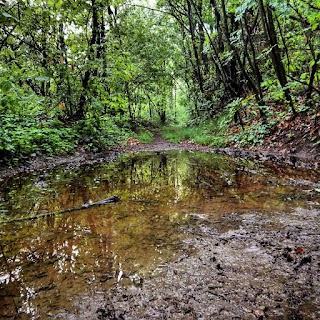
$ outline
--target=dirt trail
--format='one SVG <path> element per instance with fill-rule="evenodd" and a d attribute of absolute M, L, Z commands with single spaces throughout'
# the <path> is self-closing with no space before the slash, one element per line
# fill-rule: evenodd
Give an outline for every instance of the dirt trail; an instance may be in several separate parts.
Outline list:
<path fill-rule="evenodd" d="M 128 145 L 121 149 L 125 152 L 129 152 L 150 151 L 156 151 L 177 150 L 195 150 L 207 152 L 213 151 L 213 149 L 209 147 L 197 144 L 194 144 L 187 141 L 180 143 L 173 143 L 165 140 L 162 136 L 161 132 L 158 132 L 155 136 L 153 141 L 150 144 L 140 143 L 136 140 L 129 141 Z"/>

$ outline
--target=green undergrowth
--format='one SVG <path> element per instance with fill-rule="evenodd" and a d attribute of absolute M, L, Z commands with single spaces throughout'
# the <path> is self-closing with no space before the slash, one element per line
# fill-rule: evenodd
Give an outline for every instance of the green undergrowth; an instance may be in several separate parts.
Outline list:
<path fill-rule="evenodd" d="M 113 117 L 92 115 L 88 114 L 84 119 L 68 123 L 61 121 L 56 117 L 48 118 L 47 116 L 35 115 L 12 115 L 0 115 L 0 164 L 18 164 L 26 160 L 40 156 L 63 155 L 72 154 L 85 151 L 96 152 L 115 148 L 118 145 L 124 144 L 129 138 L 134 138 L 144 143 L 150 143 L 154 140 L 155 124 L 151 123 L 130 122 L 119 121 Z"/>
<path fill-rule="evenodd" d="M 153 132 L 146 128 L 142 129 L 136 134 L 136 137 L 140 142 L 145 143 L 150 143 L 154 140 L 154 136 Z"/>
<path fill-rule="evenodd" d="M 204 145 L 213 146 L 224 146 L 225 144 L 222 137 L 218 137 L 213 129 L 212 123 L 208 122 L 200 125 L 176 126 L 172 126 L 164 127 L 162 133 L 164 139 L 176 143 L 180 143 L 186 141 L 190 143 L 196 143 Z"/>
<path fill-rule="evenodd" d="M 132 136 L 132 132 L 126 128 L 121 128 L 114 123 L 110 118 L 94 117 L 87 117 L 86 119 L 72 123 L 64 123 L 55 118 L 49 119 L 43 119 L 33 116 L 1 115 L 0 120 L 0 163 L 12 163 L 17 164 L 25 160 L 39 156 L 64 155 L 81 151 L 88 151 L 97 152 L 111 148 Z"/>
<path fill-rule="evenodd" d="M 151 143 L 154 139 L 154 133 L 159 131 L 158 127 L 159 127 L 157 123 L 150 120 L 145 120 L 139 119 L 141 120 L 134 119 L 136 120 L 127 122 L 126 128 L 128 129 L 127 134 L 127 139 L 129 138 L 133 138 L 138 140 L 139 142 L 144 143 Z"/>
<path fill-rule="evenodd" d="M 289 138 L 294 135 L 293 131 L 306 131 L 306 138 L 312 142 L 315 138 L 311 136 L 317 123 L 317 109 L 307 107 L 301 102 L 297 101 L 295 107 L 296 113 L 295 117 L 286 105 L 273 103 L 267 106 L 259 106 L 256 102 L 253 96 L 249 96 L 245 99 L 238 99 L 229 104 L 226 108 L 212 119 L 190 121 L 188 125 L 182 126 L 169 126 L 163 128 L 163 136 L 166 140 L 177 143 L 185 141 L 196 143 L 213 147 L 220 147 L 233 146 L 242 148 L 245 147 L 252 148 L 263 144 L 280 130 L 289 132 L 285 135 Z M 304 121 L 298 120 L 304 118 Z"/>
<path fill-rule="evenodd" d="M 23 159 L 36 156 L 40 154 L 64 154 L 75 148 L 78 140 L 76 137 L 77 135 L 74 129 L 66 127 L 62 127 L 61 124 L 55 121 L 39 121 L 34 117 L 3 116 L 0 120 L 1 125 L 0 130 L 0 152 L 1 160 L 7 162 L 17 162 Z"/>

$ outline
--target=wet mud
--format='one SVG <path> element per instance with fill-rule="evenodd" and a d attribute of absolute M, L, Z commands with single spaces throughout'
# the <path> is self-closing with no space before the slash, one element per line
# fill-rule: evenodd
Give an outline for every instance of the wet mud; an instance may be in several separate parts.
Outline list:
<path fill-rule="evenodd" d="M 213 154 L 206 149 L 171 151 L 176 145 L 167 146 L 169 151 L 161 151 L 162 143 L 138 147 L 128 146 L 120 159 L 107 163 L 102 161 L 83 162 L 78 166 L 64 166 L 48 171 L 4 179 L 0 188 L 0 254 L 0 319 L 10 319 L 320 319 L 320 171 L 316 168 L 296 167 L 283 162 L 256 161 Z M 13 215 L 18 217 L 79 206 L 88 201 L 97 201 L 113 194 L 121 196 L 120 203 L 49 218 L 17 223 L 8 222 Z"/>
<path fill-rule="evenodd" d="M 144 281 L 143 287 L 117 288 L 102 297 L 96 310 L 96 317 L 100 319 L 319 319 L 320 313 L 319 240 L 319 211 L 306 212 L 305 210 L 297 210 L 290 214 L 267 216 L 256 213 L 246 214 L 240 216 L 232 215 L 222 220 L 218 227 L 205 217 L 194 217 L 198 222 L 187 231 L 194 236 L 185 241 L 184 254 L 175 261 L 159 266 L 157 276 Z M 96 303 L 91 299 L 78 306 L 85 310 Z M 83 319 L 90 319 L 90 313 L 83 314 Z"/>

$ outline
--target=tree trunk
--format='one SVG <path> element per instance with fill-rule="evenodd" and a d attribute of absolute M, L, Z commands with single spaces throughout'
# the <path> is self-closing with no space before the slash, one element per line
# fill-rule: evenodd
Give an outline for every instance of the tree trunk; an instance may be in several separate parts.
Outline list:
<path fill-rule="evenodd" d="M 319 52 L 316 58 L 315 57 L 314 63 L 312 67 L 310 78 L 308 86 L 308 88 L 306 100 L 308 105 L 311 105 L 311 100 L 313 88 L 313 84 L 317 70 L 318 70 L 318 63 L 320 59 L 320 54 Z"/>
<path fill-rule="evenodd" d="M 96 55 L 94 47 L 98 45 L 100 41 L 99 14 L 98 5 L 98 1 L 94 0 L 91 0 L 92 16 L 92 33 L 91 38 L 89 44 L 89 56 L 88 58 L 89 62 L 93 61 L 99 54 L 99 45 L 98 48 Z M 89 81 L 93 76 L 97 76 L 97 70 L 95 67 L 94 69 L 90 68 L 90 70 L 86 70 L 83 78 L 82 79 L 82 91 L 79 102 L 78 108 L 76 114 L 76 119 L 80 119 L 84 118 L 86 111 L 85 109 L 88 102 L 88 97 Z M 101 11 L 104 8 L 100 8 Z"/>
<path fill-rule="evenodd" d="M 192 12 L 191 1 L 187 0 L 188 19 L 190 32 L 191 36 L 193 51 L 196 62 L 195 71 L 195 75 L 198 81 L 200 92 L 203 93 L 203 82 L 201 70 L 201 64 L 200 57 L 198 51 L 198 49 L 196 43 L 197 42 L 195 34 L 195 25 L 194 25 Z"/>
<path fill-rule="evenodd" d="M 230 37 L 230 33 L 228 23 L 228 18 L 227 16 L 225 0 L 222 0 L 221 3 L 222 7 L 223 21 L 224 27 L 223 29 L 228 47 L 229 49 L 233 54 L 235 58 L 231 63 L 230 62 L 228 68 L 229 66 L 230 81 L 234 82 L 234 87 L 238 87 L 237 92 L 237 96 L 240 96 L 242 89 L 235 83 L 237 70 L 236 70 L 235 66 L 237 64 L 243 77 L 247 82 L 250 89 L 251 90 L 253 91 L 255 95 L 259 94 L 259 90 L 258 90 L 254 81 L 246 69 L 245 66 L 241 60 L 241 58 L 237 49 L 231 42 Z"/>
<path fill-rule="evenodd" d="M 267 42 L 271 48 L 271 52 L 270 53 L 273 65 L 278 79 L 285 95 L 285 97 L 291 108 L 292 113 L 296 116 L 296 111 L 294 107 L 292 99 L 289 88 L 287 86 L 288 84 L 284 66 L 281 58 L 281 54 L 278 42 L 273 18 L 272 9 L 268 3 L 265 7 L 262 0 L 258 0 L 259 9 L 262 20 L 262 24 Z"/>

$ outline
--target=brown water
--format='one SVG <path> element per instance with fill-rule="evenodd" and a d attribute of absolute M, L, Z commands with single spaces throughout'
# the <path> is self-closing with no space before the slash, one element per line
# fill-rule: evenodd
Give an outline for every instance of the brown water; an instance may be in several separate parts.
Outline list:
<path fill-rule="evenodd" d="M 204 215 L 216 221 L 232 213 L 239 214 L 251 212 L 259 212 L 267 214 L 279 214 L 298 208 L 319 209 L 320 191 L 320 172 L 251 162 L 239 159 L 233 159 L 206 153 L 173 151 L 164 153 L 144 153 L 121 156 L 116 162 L 92 166 L 84 166 L 75 170 L 58 169 L 40 174 L 21 176 L 0 183 L 0 318 L 15 318 L 24 319 L 60 316 L 71 311 L 84 296 L 95 296 L 120 285 L 142 287 L 144 279 L 152 277 L 156 272 L 158 266 L 181 255 L 181 241 L 190 236 L 186 231 L 195 218 Z M 8 221 L 78 207 L 89 200 L 98 201 L 111 195 L 119 195 L 122 200 L 118 203 L 105 205 L 39 219 L 14 222 Z"/>

